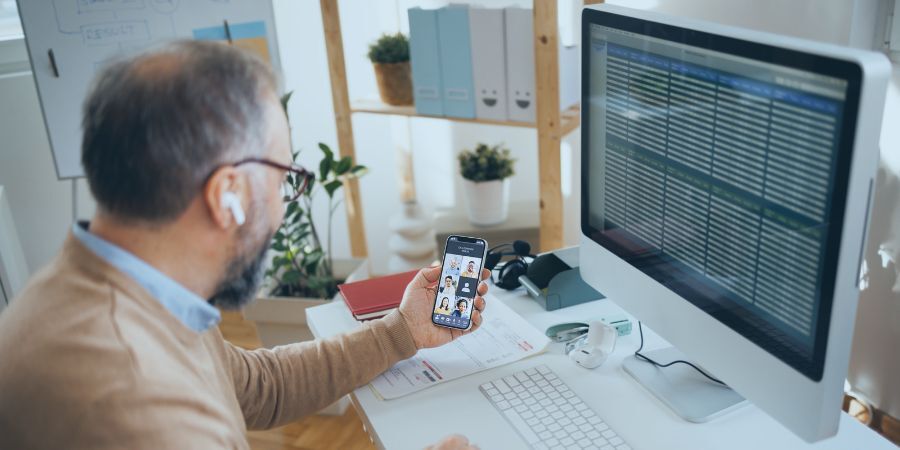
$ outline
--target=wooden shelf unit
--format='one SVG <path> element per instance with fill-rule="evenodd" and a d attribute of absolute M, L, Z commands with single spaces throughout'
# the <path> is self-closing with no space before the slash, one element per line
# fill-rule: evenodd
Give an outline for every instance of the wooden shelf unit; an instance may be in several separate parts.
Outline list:
<path fill-rule="evenodd" d="M 416 117 L 424 117 L 461 122 L 507 126 L 537 128 L 538 139 L 540 230 L 539 251 L 545 251 L 561 247 L 563 243 L 563 203 L 560 176 L 560 145 L 562 137 L 578 128 L 580 124 L 580 110 L 578 104 L 561 112 L 559 102 L 559 44 L 557 0 L 533 0 L 535 60 L 536 102 L 536 123 L 474 119 L 463 119 L 440 116 L 424 116 L 415 113 L 414 107 L 395 107 L 372 101 L 357 101 L 350 104 L 337 0 L 320 0 L 336 122 L 340 155 L 356 159 L 351 117 L 353 113 L 382 114 Z M 353 257 L 367 257 L 366 238 L 358 182 L 354 180 L 347 187 L 345 201 Z M 603 3 L 596 0 L 585 0 L 584 4 Z"/>

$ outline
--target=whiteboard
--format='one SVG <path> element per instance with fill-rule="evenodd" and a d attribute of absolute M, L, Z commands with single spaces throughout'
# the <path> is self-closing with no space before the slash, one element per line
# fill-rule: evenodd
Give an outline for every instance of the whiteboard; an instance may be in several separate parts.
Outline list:
<path fill-rule="evenodd" d="M 84 176 L 80 162 L 82 105 L 93 78 L 109 61 L 173 39 L 187 38 L 228 41 L 239 47 L 250 49 L 268 59 L 277 71 L 280 66 L 271 0 L 18 0 L 18 6 L 37 88 L 58 177 L 62 179 Z"/>

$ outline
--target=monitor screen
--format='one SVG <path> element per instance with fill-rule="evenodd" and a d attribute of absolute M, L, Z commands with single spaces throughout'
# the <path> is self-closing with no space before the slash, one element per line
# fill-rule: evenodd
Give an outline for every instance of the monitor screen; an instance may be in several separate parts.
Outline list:
<path fill-rule="evenodd" d="M 622 259 L 812 379 L 821 380 L 859 92 L 859 68 L 843 61 L 626 17 L 587 11 L 584 22 L 582 225 L 584 234 Z"/>

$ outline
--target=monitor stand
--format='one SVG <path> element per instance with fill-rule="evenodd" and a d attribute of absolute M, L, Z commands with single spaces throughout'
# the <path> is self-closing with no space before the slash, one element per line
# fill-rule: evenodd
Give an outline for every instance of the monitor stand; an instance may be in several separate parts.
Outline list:
<path fill-rule="evenodd" d="M 749 403 L 744 398 L 731 389 L 709 380 L 688 365 L 678 364 L 664 368 L 659 368 L 630 354 L 624 361 L 624 369 L 645 388 L 682 418 L 690 422 L 703 423 Z M 683 354 L 673 347 L 641 352 L 647 357 L 662 364 L 677 360 L 688 360 Z"/>

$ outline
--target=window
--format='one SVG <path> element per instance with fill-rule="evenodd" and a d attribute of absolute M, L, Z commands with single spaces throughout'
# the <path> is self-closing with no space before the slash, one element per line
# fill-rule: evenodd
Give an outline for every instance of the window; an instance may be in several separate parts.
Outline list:
<path fill-rule="evenodd" d="M 0 40 L 4 40 L 14 38 L 21 38 L 23 33 L 19 19 L 16 1 L 14 0 L 0 0 Z"/>

